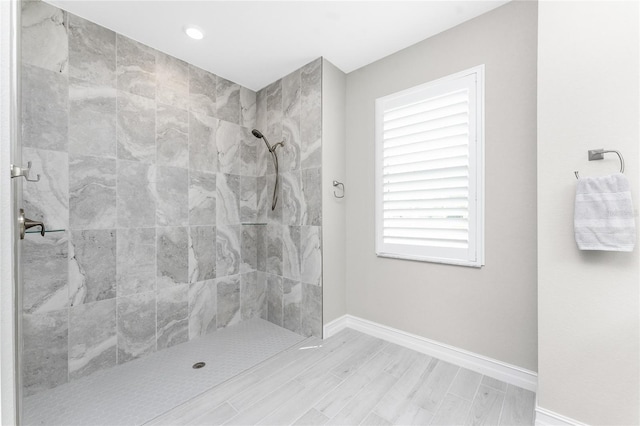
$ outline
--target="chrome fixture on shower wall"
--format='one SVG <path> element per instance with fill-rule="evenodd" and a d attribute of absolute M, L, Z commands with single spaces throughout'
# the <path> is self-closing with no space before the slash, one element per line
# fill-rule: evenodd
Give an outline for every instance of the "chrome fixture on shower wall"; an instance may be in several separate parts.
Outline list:
<path fill-rule="evenodd" d="M 274 162 L 275 170 L 275 179 L 273 195 L 272 200 L 272 210 L 276 210 L 275 209 L 277 202 L 277 194 L 279 177 L 278 168 L 278 160 L 276 152 L 276 148 L 279 146 L 284 146 L 284 141 L 279 142 L 271 146 L 266 137 L 257 129 L 253 129 L 252 133 L 255 137 L 259 139 L 263 139 L 268 149 L 272 156 Z"/>

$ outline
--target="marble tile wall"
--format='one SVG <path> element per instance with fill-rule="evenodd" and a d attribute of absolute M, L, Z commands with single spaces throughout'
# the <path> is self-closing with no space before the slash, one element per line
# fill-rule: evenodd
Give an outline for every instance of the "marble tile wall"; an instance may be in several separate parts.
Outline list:
<path fill-rule="evenodd" d="M 25 396 L 103 370 L 252 317 L 268 318 L 269 286 L 264 238 L 274 234 L 270 247 L 282 240 L 285 223 L 243 226 L 242 222 L 256 222 L 269 180 L 263 159 L 265 148 L 250 133 L 257 120 L 257 93 L 40 1 L 23 1 L 22 60 L 23 156 L 42 177 L 41 182 L 24 184 L 24 206 L 27 217 L 44 221 L 50 231 L 44 238 L 30 233 L 24 241 L 24 370 Z M 273 263 L 282 265 L 282 250 L 273 249 Z M 300 242 L 294 244 L 301 256 L 308 244 Z M 301 292 L 289 304 L 311 298 Z M 301 229 L 294 238 L 301 239 L 312 231 Z M 299 320 L 294 330 L 311 330 Z M 318 286 L 318 276 L 306 284 Z M 297 102 L 304 104 L 304 87 Z M 296 260 L 289 269 L 306 263 Z"/>
<path fill-rule="evenodd" d="M 257 267 L 259 279 L 265 279 L 266 293 L 266 318 L 271 322 L 303 335 L 321 337 L 322 331 L 322 214 L 321 184 L 322 112 L 322 59 L 319 58 L 257 92 L 256 125 L 272 143 L 284 140 L 284 148 L 278 148 L 280 179 L 279 200 L 275 210 L 270 209 L 275 176 L 273 164 L 267 150 L 262 146 L 258 147 L 257 162 L 256 197 L 257 221 L 267 223 L 257 230 L 256 238 L 258 250 Z"/>

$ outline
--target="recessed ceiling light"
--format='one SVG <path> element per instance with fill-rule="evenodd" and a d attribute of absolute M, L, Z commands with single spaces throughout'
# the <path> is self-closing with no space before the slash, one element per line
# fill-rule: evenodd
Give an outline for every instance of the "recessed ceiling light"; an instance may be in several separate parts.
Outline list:
<path fill-rule="evenodd" d="M 185 27 L 184 30 L 187 35 L 192 38 L 198 40 L 202 39 L 204 36 L 204 34 L 202 30 L 195 26 L 191 25 Z"/>

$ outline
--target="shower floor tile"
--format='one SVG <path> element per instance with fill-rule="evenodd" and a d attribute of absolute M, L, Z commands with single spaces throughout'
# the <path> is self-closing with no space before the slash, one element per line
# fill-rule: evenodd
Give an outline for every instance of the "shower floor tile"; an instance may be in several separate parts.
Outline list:
<path fill-rule="evenodd" d="M 140 425 L 195 397 L 200 394 L 300 342 L 305 338 L 261 319 L 253 319 L 218 331 L 198 339 L 157 352 L 144 358 L 102 371 L 47 391 L 24 398 L 23 421 L 24 425 Z M 193 370 L 192 365 L 197 362 L 206 362 L 206 367 Z"/>

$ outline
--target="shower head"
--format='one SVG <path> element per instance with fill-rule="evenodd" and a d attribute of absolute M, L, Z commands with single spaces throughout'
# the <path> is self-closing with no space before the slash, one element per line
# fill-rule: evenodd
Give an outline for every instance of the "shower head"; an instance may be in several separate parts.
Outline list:
<path fill-rule="evenodd" d="M 269 151 L 272 152 L 272 148 L 267 139 L 259 130 L 253 128 L 252 133 L 255 137 L 259 139 L 263 139 Z"/>
<path fill-rule="evenodd" d="M 278 143 L 273 146 L 269 143 L 267 139 L 259 130 L 253 128 L 252 133 L 256 138 L 261 139 L 265 142 L 265 144 L 270 152 L 273 153 L 277 147 L 282 145 L 282 142 Z"/>

